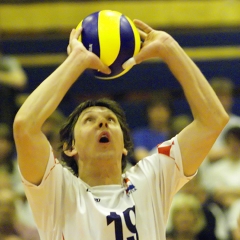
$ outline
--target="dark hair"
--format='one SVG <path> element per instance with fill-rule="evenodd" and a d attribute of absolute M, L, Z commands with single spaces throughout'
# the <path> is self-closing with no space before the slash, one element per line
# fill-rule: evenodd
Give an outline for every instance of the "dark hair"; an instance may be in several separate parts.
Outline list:
<path fill-rule="evenodd" d="M 147 102 L 146 108 L 146 112 L 155 107 L 160 105 L 164 107 L 169 110 L 169 111 L 171 115 L 173 111 L 172 98 L 171 94 L 167 91 L 165 90 L 161 90 L 163 91 L 157 91 L 153 92 Z"/>
<path fill-rule="evenodd" d="M 225 134 L 225 141 L 228 142 L 229 138 L 232 137 L 233 137 L 239 141 L 240 141 L 240 127 L 236 126 L 232 126 L 234 127 L 229 128 Z"/>
<path fill-rule="evenodd" d="M 69 116 L 66 122 L 60 130 L 60 144 L 61 158 L 62 163 L 71 169 L 74 175 L 78 176 L 78 166 L 74 157 L 67 156 L 64 152 L 66 150 L 71 149 L 74 138 L 74 128 L 77 121 L 81 113 L 86 109 L 90 107 L 95 106 L 105 107 L 111 110 L 116 116 L 118 120 L 123 133 L 124 142 L 124 146 L 128 151 L 128 156 L 122 155 L 122 171 L 124 170 L 127 164 L 127 159 L 131 154 L 133 150 L 133 145 L 131 137 L 130 132 L 126 119 L 125 114 L 119 104 L 112 100 L 106 98 L 102 98 L 97 100 L 88 100 L 80 104 Z M 64 144 L 68 145 L 64 149 Z"/>
<path fill-rule="evenodd" d="M 233 81 L 229 78 L 225 77 L 214 77 L 209 81 L 211 85 L 211 86 L 217 95 L 225 94 L 232 95 L 234 92 L 234 85 Z"/>

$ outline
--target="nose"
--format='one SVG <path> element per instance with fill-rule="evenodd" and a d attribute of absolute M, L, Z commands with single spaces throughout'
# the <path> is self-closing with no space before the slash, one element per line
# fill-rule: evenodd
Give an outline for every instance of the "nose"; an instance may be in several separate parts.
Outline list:
<path fill-rule="evenodd" d="M 99 123 L 99 128 L 106 127 L 108 127 L 108 125 L 107 121 L 102 119 Z"/>

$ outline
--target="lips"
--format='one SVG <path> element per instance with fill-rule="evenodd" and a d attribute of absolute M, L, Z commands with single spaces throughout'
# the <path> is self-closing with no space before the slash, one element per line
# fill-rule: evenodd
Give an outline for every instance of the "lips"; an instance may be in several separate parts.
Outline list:
<path fill-rule="evenodd" d="M 107 132 L 106 131 L 102 132 L 99 136 L 98 141 L 101 143 L 108 143 L 110 140 L 110 134 Z"/>

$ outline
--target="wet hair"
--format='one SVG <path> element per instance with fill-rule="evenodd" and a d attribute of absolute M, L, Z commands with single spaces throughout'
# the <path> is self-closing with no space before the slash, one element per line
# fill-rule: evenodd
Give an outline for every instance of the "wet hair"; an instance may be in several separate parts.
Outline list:
<path fill-rule="evenodd" d="M 123 172 L 127 164 L 128 158 L 132 154 L 133 150 L 133 145 L 130 133 L 130 130 L 127 123 L 125 114 L 123 110 L 118 103 L 112 100 L 106 98 L 102 98 L 97 100 L 88 100 L 82 103 L 77 107 L 75 109 L 69 116 L 66 122 L 60 130 L 60 143 L 61 159 L 62 163 L 72 171 L 74 175 L 78 176 L 78 166 L 76 160 L 72 157 L 67 156 L 64 152 L 65 150 L 69 150 L 72 148 L 72 144 L 74 140 L 74 129 L 79 117 L 84 110 L 90 107 L 97 106 L 101 107 L 105 107 L 111 110 L 116 116 L 118 120 L 123 133 L 124 142 L 124 146 L 128 152 L 128 156 L 122 155 L 122 170 Z"/>

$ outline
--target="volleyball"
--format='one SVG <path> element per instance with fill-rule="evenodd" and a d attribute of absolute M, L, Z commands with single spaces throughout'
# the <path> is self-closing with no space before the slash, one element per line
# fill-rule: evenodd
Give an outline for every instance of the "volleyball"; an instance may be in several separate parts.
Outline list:
<path fill-rule="evenodd" d="M 134 56 L 139 52 L 141 46 L 141 42 L 140 35 L 137 29 L 132 21 L 126 16 L 119 12 L 110 10 L 100 10 L 102 11 L 95 12 L 89 15 L 85 18 L 78 24 L 77 29 L 81 27 L 83 28 L 79 41 L 81 41 L 85 47 L 87 49 L 97 55 L 101 60 L 104 63 L 111 69 L 111 74 L 107 75 L 102 73 L 98 71 L 94 71 L 95 77 L 105 80 L 110 80 L 121 76 L 131 69 L 123 69 L 122 65 L 125 61 Z"/>

